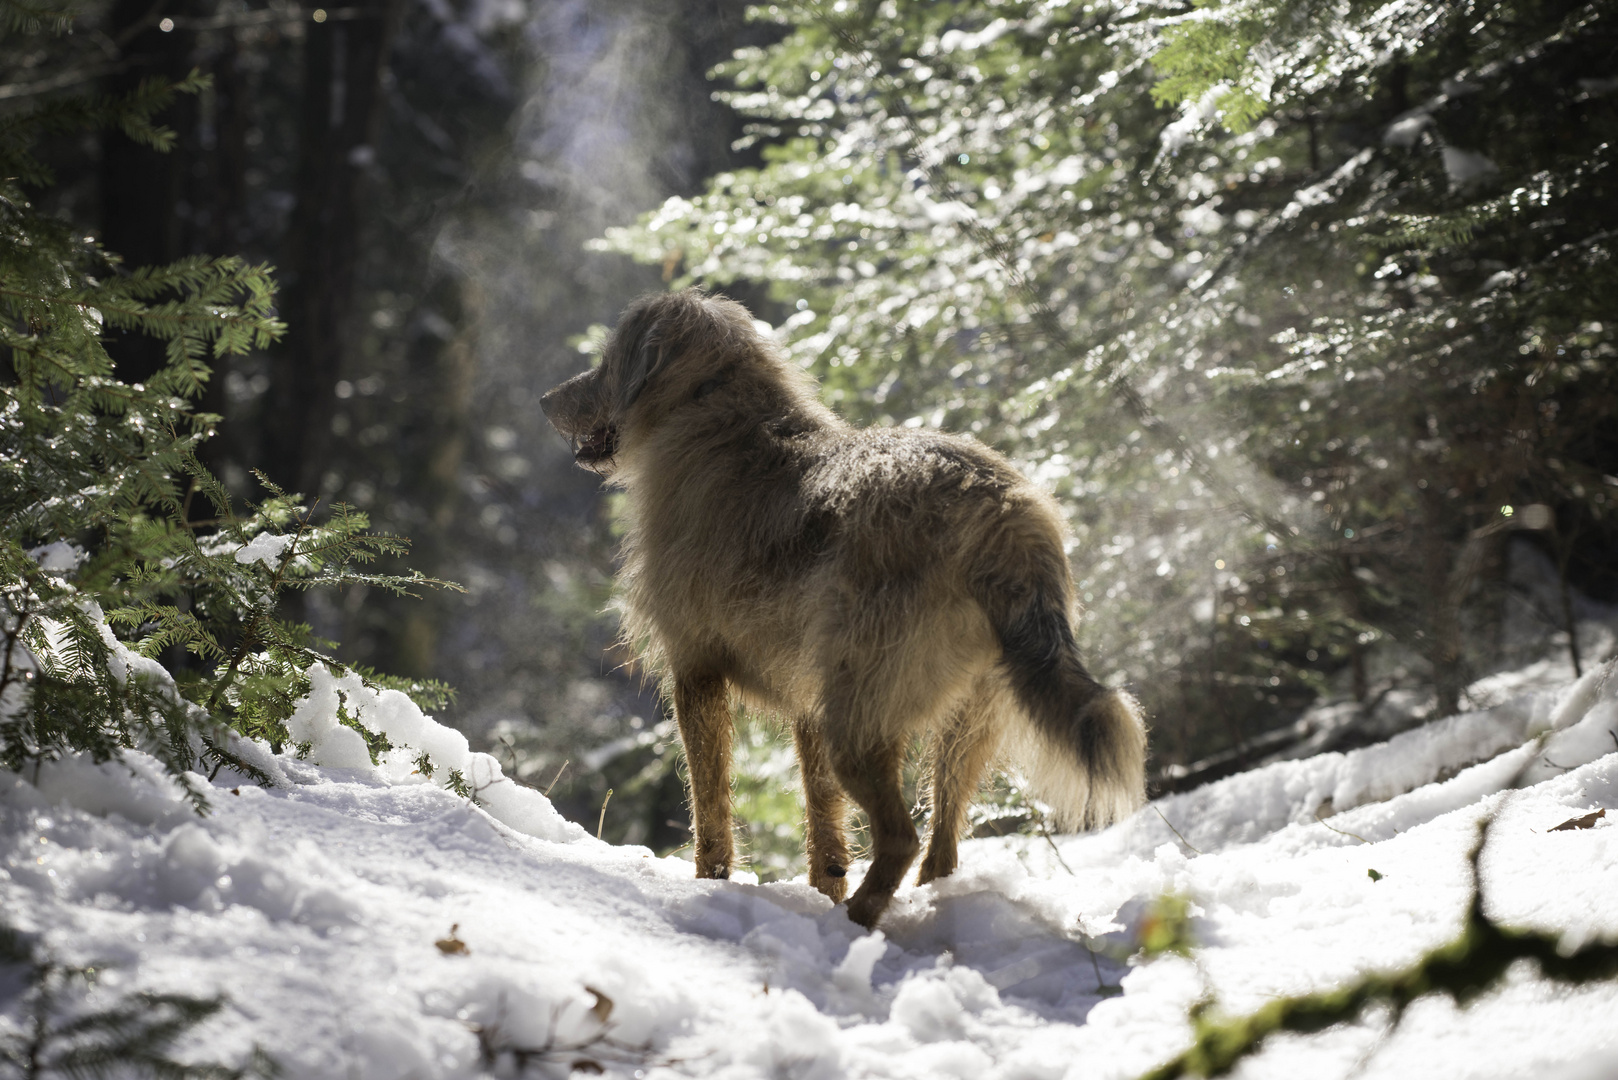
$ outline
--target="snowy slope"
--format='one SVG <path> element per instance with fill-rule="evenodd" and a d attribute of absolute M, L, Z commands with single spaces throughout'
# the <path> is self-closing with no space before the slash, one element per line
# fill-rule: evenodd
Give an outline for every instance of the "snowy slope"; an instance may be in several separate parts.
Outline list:
<path fill-rule="evenodd" d="M 55 764 L 25 778 L 0 772 L 0 912 L 64 960 L 111 966 L 99 995 L 145 988 L 231 998 L 186 1048 L 197 1057 L 240 1062 L 259 1044 L 293 1077 L 406 1078 L 566 1075 L 575 1064 L 623 1076 L 1083 1078 L 1132 1076 L 1176 1054 L 1188 1041 L 1187 1008 L 1205 992 L 1242 1011 L 1273 995 L 1328 987 L 1368 969 L 1401 965 L 1455 933 L 1467 897 L 1465 853 L 1480 815 L 1499 810 L 1481 866 L 1491 914 L 1507 923 L 1618 938 L 1618 835 L 1611 815 L 1587 831 L 1546 832 L 1563 820 L 1618 801 L 1618 681 L 1610 664 L 1577 682 L 1417 729 L 1377 747 L 1272 765 L 1162 802 L 1099 835 L 969 842 L 953 878 L 902 892 L 878 934 L 866 936 L 804 883 L 694 882 L 689 863 L 600 843 L 398 696 L 321 675 L 294 724 L 315 749 L 310 762 L 255 752 L 279 783 L 266 790 L 221 775 L 211 786 L 212 815 L 199 820 L 151 761 L 134 754 L 126 765 Z M 1239 1076 L 1618 1077 L 1618 984 L 1562 988 L 1526 971 L 1463 1011 L 1444 998 L 1420 1003 L 1391 1034 L 1379 1018 L 1312 1037 L 1275 1039 Z M 1193 898 L 1198 957 L 1124 962 L 1143 906 L 1168 890 Z M 372 768 L 356 735 L 334 724 L 339 695 L 362 721 L 408 749 Z M 487 810 L 424 780 L 412 763 L 424 749 L 436 768 L 461 770 Z M 0 1026 L 18 1021 L 16 1002 L 0 1000 Z"/>

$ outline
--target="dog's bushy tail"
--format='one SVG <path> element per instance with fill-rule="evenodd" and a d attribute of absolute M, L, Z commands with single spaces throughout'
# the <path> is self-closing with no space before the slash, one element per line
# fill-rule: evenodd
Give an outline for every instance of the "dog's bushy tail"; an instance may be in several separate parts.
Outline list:
<path fill-rule="evenodd" d="M 1079 657 L 1070 616 L 1071 588 L 1067 562 L 1058 539 L 1047 535 L 1039 522 L 1029 522 L 1034 528 L 1010 528 L 980 551 L 973 585 L 1003 648 L 1003 669 L 1026 722 L 1026 730 L 1009 747 L 1037 796 L 1055 809 L 1059 825 L 1069 828 L 1097 827 L 1122 818 L 1143 804 L 1145 796 L 1146 727 L 1138 705 L 1128 693 L 1103 687 L 1090 676 Z"/>

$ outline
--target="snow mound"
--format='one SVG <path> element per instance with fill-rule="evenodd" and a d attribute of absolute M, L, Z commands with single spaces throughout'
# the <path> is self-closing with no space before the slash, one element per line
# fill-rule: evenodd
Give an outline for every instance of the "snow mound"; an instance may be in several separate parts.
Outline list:
<path fill-rule="evenodd" d="M 1234 1012 L 1406 963 L 1456 933 L 1469 893 L 1466 853 L 1482 815 L 1495 814 L 1481 872 L 1490 913 L 1502 923 L 1560 931 L 1570 943 L 1618 934 L 1618 838 L 1611 811 L 1590 828 L 1550 832 L 1556 824 L 1618 802 L 1618 685 L 1610 664 L 1580 681 L 1420 728 L 1376 747 L 1267 766 L 1161 802 L 1100 834 L 971 841 L 951 878 L 901 891 L 880 932 L 867 935 L 805 884 L 694 881 L 690 863 L 597 842 L 401 696 L 319 669 L 295 719 L 307 759 L 257 749 L 277 781 L 266 789 L 223 775 L 208 790 L 213 812 L 199 819 L 158 765 L 133 752 L 124 763 L 55 762 L 25 776 L 0 772 L 0 902 L 11 925 L 38 934 L 55 957 L 100 966 L 111 989 L 229 995 L 229 1003 L 185 1048 L 196 1057 L 241 1062 L 258 1043 L 294 1078 L 561 1076 L 577 1070 L 629 1077 L 950 1077 L 1031 1080 L 1131 1077 L 1175 1055 L 1189 1040 L 1188 1007 L 1209 993 Z M 1618 1067 L 1618 985 L 1557 986 L 1524 969 L 1464 1009 L 1443 997 L 1419 1002 L 1395 1031 L 1375 1016 L 1312 1036 L 1277 1038 L 1239 1071 L 1243 1077 L 1607 1077 Z M 1132 930 L 1147 903 L 1170 891 L 1191 898 L 1196 958 L 1130 959 Z M 14 980 L 0 979 L 0 1034 L 20 1023 Z M 395 745 L 376 765 L 342 715 Z M 441 787 L 449 771 L 460 771 L 476 803 Z"/>
<path fill-rule="evenodd" d="M 556 842 L 593 841 L 580 825 L 566 821 L 543 795 L 505 776 L 499 762 L 489 754 L 472 752 L 465 736 L 425 715 L 403 691 L 371 688 L 353 671 L 338 676 L 319 663 L 308 670 L 312 690 L 297 704 L 286 725 L 294 742 L 308 745 L 307 759 L 322 766 L 363 771 L 394 785 L 428 781 L 429 777 L 458 776 L 484 810 L 497 820 L 526 835 Z M 391 745 L 374 767 L 364 737 L 339 719 L 345 713 L 371 732 L 385 736 Z"/>

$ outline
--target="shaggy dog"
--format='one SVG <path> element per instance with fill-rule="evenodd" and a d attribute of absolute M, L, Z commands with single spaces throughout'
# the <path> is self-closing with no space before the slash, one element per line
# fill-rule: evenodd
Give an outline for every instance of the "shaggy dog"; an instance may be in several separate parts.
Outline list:
<path fill-rule="evenodd" d="M 1073 599 L 1063 520 L 1055 503 L 1000 455 L 968 438 L 923 431 L 853 428 L 820 403 L 812 380 L 761 337 L 744 307 L 727 299 L 691 290 L 645 296 L 627 308 L 597 367 L 547 392 L 541 406 L 583 465 L 624 488 L 631 514 L 620 579 L 630 640 L 670 691 L 689 769 L 697 877 L 725 878 L 735 859 L 729 784 L 733 702 L 779 714 L 791 723 L 803 779 L 810 883 L 837 903 L 846 893 L 848 797 L 869 815 L 872 866 L 846 909 L 855 923 L 874 927 L 921 846 L 900 786 L 903 758 L 917 735 L 930 739 L 930 835 L 918 882 L 951 874 L 970 801 L 987 767 L 1001 755 L 1019 763 L 1038 794 L 1071 826 L 1103 825 L 1137 808 L 1144 797 L 1145 727 L 1133 699 L 1095 683 L 1080 661 L 1070 618 Z"/>

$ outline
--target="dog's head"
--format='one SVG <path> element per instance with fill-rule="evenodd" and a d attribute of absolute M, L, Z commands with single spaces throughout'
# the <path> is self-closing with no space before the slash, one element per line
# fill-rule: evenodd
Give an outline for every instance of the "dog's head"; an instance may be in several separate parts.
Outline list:
<path fill-rule="evenodd" d="M 553 426 L 572 445 L 576 463 L 603 476 L 613 475 L 622 449 L 633 444 L 672 411 L 702 399 L 734 377 L 740 367 L 761 354 L 763 344 L 745 308 L 726 298 L 691 289 L 676 293 L 649 294 L 629 305 L 605 347 L 598 366 L 557 386 L 542 397 L 541 407 Z"/>

